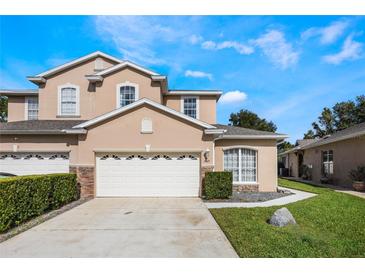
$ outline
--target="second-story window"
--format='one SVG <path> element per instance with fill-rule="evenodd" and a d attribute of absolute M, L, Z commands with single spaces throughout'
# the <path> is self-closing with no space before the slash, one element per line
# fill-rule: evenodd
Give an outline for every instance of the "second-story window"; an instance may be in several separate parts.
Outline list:
<path fill-rule="evenodd" d="M 38 108 L 39 110 L 38 103 L 38 97 L 27 97 L 26 100 L 26 107 L 27 111 L 26 112 L 26 116 L 27 120 L 37 120 L 38 118 Z"/>
<path fill-rule="evenodd" d="M 126 82 L 118 85 L 117 86 L 117 108 L 126 106 L 138 100 L 138 85 L 132 83 Z"/>
<path fill-rule="evenodd" d="M 72 116 L 79 115 L 79 88 L 78 86 L 70 85 L 66 85 L 59 87 L 59 112 L 58 114 L 62 116 Z"/>
<path fill-rule="evenodd" d="M 198 97 L 183 97 L 182 100 L 182 112 L 186 115 L 190 116 L 190 117 L 198 119 L 199 117 L 199 102 Z"/>

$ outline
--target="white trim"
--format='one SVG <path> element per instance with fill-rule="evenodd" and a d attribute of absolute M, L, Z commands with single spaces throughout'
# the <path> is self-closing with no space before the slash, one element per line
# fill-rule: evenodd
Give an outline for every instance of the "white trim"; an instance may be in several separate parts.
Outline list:
<path fill-rule="evenodd" d="M 195 96 L 196 95 L 192 96 L 181 96 L 180 101 L 180 108 L 181 114 L 182 112 L 185 116 L 184 111 L 184 99 L 193 98 L 197 99 L 196 100 L 196 118 L 194 119 L 199 119 L 199 115 L 200 111 L 199 112 L 200 107 L 199 100 L 199 96 Z"/>
<path fill-rule="evenodd" d="M 143 119 L 142 117 L 141 124 L 141 133 L 144 134 L 149 134 L 153 133 L 153 123 L 152 119 L 148 117 L 144 117 Z M 146 126 L 146 123 L 150 123 L 148 124 Z"/>
<path fill-rule="evenodd" d="M 30 89 L 29 90 L 25 89 L 13 90 L 4 89 L 0 89 L 0 95 L 7 96 L 7 95 L 18 96 L 22 96 L 29 95 L 38 96 L 38 90 L 34 90 Z"/>
<path fill-rule="evenodd" d="M 238 155 L 239 156 L 238 161 L 239 165 L 238 170 L 239 171 L 238 178 L 241 178 L 242 166 L 240 165 L 242 165 L 241 161 L 242 157 L 241 149 L 249 149 L 255 151 L 256 157 L 255 165 L 256 172 L 255 176 L 256 180 L 255 182 L 248 182 L 236 181 L 232 181 L 233 185 L 248 185 L 253 184 L 257 185 L 258 183 L 258 149 L 254 147 L 248 146 L 236 145 L 238 146 L 229 146 L 231 147 L 222 148 L 223 152 L 223 158 L 222 165 L 223 163 L 222 169 L 224 172 L 225 168 L 225 161 L 224 152 L 227 150 L 234 149 L 238 149 L 239 152 Z"/>
<path fill-rule="evenodd" d="M 66 83 L 68 84 L 65 84 L 58 86 L 58 101 L 57 106 L 58 104 L 58 108 L 57 112 L 58 116 L 66 117 L 75 116 L 79 116 L 80 114 L 80 87 L 76 85 L 70 83 Z M 62 114 L 61 111 L 61 92 L 63 88 L 75 88 L 76 90 L 76 112 L 73 114 Z"/>
<path fill-rule="evenodd" d="M 44 77 L 34 76 L 27 76 L 27 79 L 32 82 L 36 84 L 42 84 L 46 83 L 46 79 Z"/>
<path fill-rule="evenodd" d="M 206 134 L 223 134 L 228 130 L 222 129 L 207 129 L 203 132 Z"/>
<path fill-rule="evenodd" d="M 144 72 L 153 76 L 155 76 L 159 75 L 159 74 L 155 72 L 148 69 L 142 67 L 129 61 L 125 61 L 121 63 L 104 70 L 97 73 L 94 75 L 103 76 L 110 73 L 123 68 L 127 66 L 131 67 L 137 70 Z"/>
<path fill-rule="evenodd" d="M 258 151 L 258 148 L 256 147 L 244 145 L 234 145 L 236 146 L 223 147 L 222 149 L 223 151 L 233 149 L 237 149 L 241 148 L 245 149 L 249 149 L 253 150 Z"/>
<path fill-rule="evenodd" d="M 135 101 L 138 101 L 139 99 L 139 85 L 135 83 L 132 83 L 128 81 L 125 81 L 125 82 L 117 84 L 116 87 L 116 109 L 120 108 L 120 88 L 126 86 L 131 86 L 135 88 Z"/>
<path fill-rule="evenodd" d="M 223 94 L 222 93 L 221 91 L 191 91 L 187 90 L 181 91 L 175 91 L 171 90 L 164 94 L 164 96 L 168 96 L 185 95 L 189 95 L 196 96 L 200 95 L 204 96 L 205 95 L 210 96 L 214 95 L 219 97 Z"/>
<path fill-rule="evenodd" d="M 146 149 L 144 148 L 132 148 L 124 149 L 106 148 L 97 148 L 92 150 L 94 151 L 92 152 L 99 153 L 121 153 L 138 152 L 142 153 L 142 152 L 146 153 Z M 203 151 L 204 150 L 193 148 L 188 149 L 190 148 L 185 149 L 179 148 L 164 149 L 160 149 L 156 148 L 158 149 L 150 149 L 149 153 L 161 152 L 178 153 L 202 153 Z"/>
<path fill-rule="evenodd" d="M 88 80 L 91 82 L 99 82 L 103 81 L 103 77 L 102 76 L 92 75 L 85 75 L 85 76 L 87 79 Z"/>
<path fill-rule="evenodd" d="M 24 115 L 25 115 L 24 119 L 25 118 L 24 120 L 29 120 L 28 107 L 30 97 L 31 98 L 37 98 L 38 102 L 38 109 L 37 118 L 38 120 L 39 110 L 39 101 L 37 96 L 27 96 L 23 99 L 25 100 L 24 105 L 25 103 L 24 111 L 25 109 Z"/>
<path fill-rule="evenodd" d="M 90 54 L 86 55 L 82 57 L 66 63 L 49 70 L 42 73 L 38 74 L 34 77 L 33 78 L 39 77 L 43 77 L 48 76 L 55 73 L 83 62 L 93 58 L 96 57 L 100 56 L 118 63 L 124 62 L 123 61 L 112 56 L 104 53 L 100 51 L 97 51 Z"/>
<path fill-rule="evenodd" d="M 222 136 L 217 138 L 216 140 L 225 139 L 279 139 L 277 140 L 285 139 L 289 137 L 288 135 L 225 135 L 227 136 Z"/>
<path fill-rule="evenodd" d="M 24 100 L 24 120 L 28 120 L 28 97 L 25 97 Z"/>
<path fill-rule="evenodd" d="M 188 121 L 206 128 L 212 129 L 217 128 L 209 124 L 199 120 L 193 118 L 182 113 L 155 102 L 150 100 L 151 99 L 143 98 L 133 103 L 123 107 L 114 110 L 110 112 L 104 114 L 88 121 L 77 125 L 72 128 L 84 128 L 108 119 L 119 114 L 137 107 L 141 105 L 146 104 L 150 105 L 159 109 L 173 115 Z"/>

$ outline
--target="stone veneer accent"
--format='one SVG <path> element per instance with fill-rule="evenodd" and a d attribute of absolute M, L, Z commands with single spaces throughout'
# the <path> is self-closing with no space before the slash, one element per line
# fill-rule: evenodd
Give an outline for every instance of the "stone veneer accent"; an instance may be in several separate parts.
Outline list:
<path fill-rule="evenodd" d="M 74 173 L 77 175 L 77 179 L 80 189 L 80 194 L 81 198 L 92 197 L 96 196 L 95 195 L 95 185 L 94 170 L 94 166 L 70 166 L 70 173 Z"/>
<path fill-rule="evenodd" d="M 199 193 L 200 198 L 203 194 L 204 184 L 205 173 L 207 172 L 210 172 L 214 170 L 214 166 L 201 166 L 201 185 Z"/>
<path fill-rule="evenodd" d="M 240 185 L 233 185 L 233 191 L 240 192 L 258 192 L 259 190 L 259 185 L 257 184 L 244 184 Z"/>

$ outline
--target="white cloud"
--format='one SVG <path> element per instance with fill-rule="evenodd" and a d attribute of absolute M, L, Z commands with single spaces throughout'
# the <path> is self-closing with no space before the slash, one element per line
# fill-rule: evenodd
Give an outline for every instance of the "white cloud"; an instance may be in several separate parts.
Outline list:
<path fill-rule="evenodd" d="M 247 95 L 245 92 L 237 90 L 233 90 L 235 91 L 230 91 L 223 94 L 220 99 L 219 102 L 223 104 L 241 103 L 245 101 L 247 97 Z"/>
<path fill-rule="evenodd" d="M 257 39 L 251 41 L 252 44 L 261 48 L 263 52 L 269 59 L 273 63 L 283 69 L 285 69 L 296 64 L 299 59 L 299 52 L 294 50 L 292 44 L 286 41 L 284 33 L 280 31 L 276 30 L 270 30 L 261 36 Z"/>
<path fill-rule="evenodd" d="M 193 45 L 197 44 L 201 42 L 202 42 L 203 38 L 202 36 L 193 34 L 193 36 L 192 34 L 189 38 L 189 42 Z"/>
<path fill-rule="evenodd" d="M 349 35 L 346 39 L 342 47 L 341 51 L 336 54 L 331 55 L 327 55 L 323 57 L 323 60 L 328 63 L 337 65 L 347 60 L 353 60 L 361 58 L 363 44 L 359 42 L 353 40 L 353 35 Z"/>
<path fill-rule="evenodd" d="M 213 41 L 206 41 L 202 43 L 202 47 L 203 49 L 212 50 L 220 50 L 224 49 L 231 48 L 235 49 L 239 54 L 246 55 L 252 54 L 254 52 L 254 48 L 250 46 L 248 46 L 242 43 L 240 43 L 236 41 L 225 41 L 218 43 L 217 43 Z"/>
<path fill-rule="evenodd" d="M 336 41 L 344 32 L 349 25 L 349 21 L 347 20 L 343 20 L 339 21 L 336 21 L 331 23 L 329 26 L 320 28 L 315 27 L 307 29 L 307 30 L 301 33 L 301 39 L 306 40 L 313 37 L 319 36 L 320 42 L 322 44 L 330 44 Z"/>
<path fill-rule="evenodd" d="M 185 71 L 185 75 L 186 77 L 201 78 L 206 78 L 212 81 L 213 79 L 213 78 L 212 74 L 200 71 L 185 70 L 187 71 Z"/>
<path fill-rule="evenodd" d="M 176 42 L 180 38 L 188 36 L 182 27 L 179 27 L 182 21 L 174 21 L 174 18 L 162 19 L 158 17 L 144 16 L 96 16 L 94 21 L 97 33 L 105 41 L 114 45 L 119 52 L 123 55 L 123 58 L 128 59 L 147 64 L 160 64 L 166 62 L 156 55 L 156 45 L 161 45 L 161 42 L 168 43 Z M 179 32 L 175 30 L 179 28 Z"/>

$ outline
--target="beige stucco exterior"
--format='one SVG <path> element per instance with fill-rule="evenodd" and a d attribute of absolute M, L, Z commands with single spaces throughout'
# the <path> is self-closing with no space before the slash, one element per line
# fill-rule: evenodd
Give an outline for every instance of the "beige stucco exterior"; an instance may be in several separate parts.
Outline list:
<path fill-rule="evenodd" d="M 336 184 L 342 185 L 346 185 L 350 186 L 352 182 L 349 177 L 349 173 L 351 169 L 356 169 L 356 167 L 361 165 L 365 165 L 365 136 L 361 137 L 344 140 L 321 146 L 305 150 L 304 155 L 304 164 L 311 165 L 313 166 L 312 173 L 312 177 L 315 182 L 319 182 L 321 178 L 321 163 L 322 151 L 327 150 L 333 150 L 333 174 L 330 179 Z"/>
<path fill-rule="evenodd" d="M 249 148 L 257 151 L 257 182 L 260 191 L 276 191 L 277 183 L 277 168 L 276 161 L 277 157 L 276 140 L 217 140 L 215 143 L 215 170 L 220 171 L 224 170 L 224 149 L 235 147 L 240 147 Z"/>
<path fill-rule="evenodd" d="M 172 151 L 199 151 L 204 152 L 206 149 L 213 150 L 213 143 L 211 138 L 204 136 L 202 127 L 183 121 L 154 108 L 150 106 L 143 106 L 117 117 L 115 117 L 106 122 L 88 128 L 88 134 L 79 140 L 79 164 L 94 165 L 94 151 L 116 151 L 120 150 L 135 151 L 145 151 L 146 145 L 150 145 L 151 151 L 162 151 L 167 150 Z M 153 129 L 153 133 L 141 133 L 141 123 L 143 118 L 151 118 Z M 213 164 L 210 158 L 208 162 L 202 162 L 202 166 Z M 107 143 L 105 140 L 107 135 Z"/>
<path fill-rule="evenodd" d="M 216 140 L 217 135 L 204 133 L 207 124 L 216 124 L 216 113 L 217 95 L 212 94 L 196 95 L 199 99 L 199 115 L 198 119 L 204 123 L 191 119 L 184 119 L 174 114 L 152 105 L 155 103 L 164 105 L 171 109 L 181 112 L 181 100 L 185 95 L 165 95 L 162 86 L 162 82 L 153 80 L 150 74 L 131 67 L 125 67 L 103 76 L 103 82 L 92 83 L 84 76 L 95 73 L 95 58 L 46 77 L 46 84 L 39 86 L 39 120 L 63 120 L 67 119 L 88 120 L 110 112 L 117 108 L 117 88 L 119 84 L 127 82 L 137 85 L 138 99 L 147 98 L 154 102 L 143 104 L 98 123 L 85 127 L 85 134 L 68 134 L 48 135 L 36 134 L 24 135 L 14 134 L 10 135 L 0 134 L 0 152 L 16 151 L 21 152 L 53 152 L 57 151 L 70 152 L 70 171 L 77 172 L 79 181 L 85 181 L 82 187 L 92 194 L 95 187 L 95 168 L 96 154 L 106 152 L 146 152 L 193 153 L 200 157 L 201 183 L 205 171 L 212 170 L 223 171 L 223 149 L 233 146 L 243 146 L 251 148 L 257 151 L 257 186 L 260 191 L 275 191 L 277 186 L 277 171 L 276 142 L 275 138 L 267 140 L 255 139 L 246 140 L 242 139 Z M 59 87 L 67 84 L 71 84 L 79 87 L 80 95 L 80 115 L 71 117 L 58 116 L 58 93 Z M 9 122 L 25 120 L 25 96 L 9 96 Z M 153 133 L 141 133 L 141 123 L 143 118 L 148 118 L 152 121 Z M 105 63 L 104 67 L 115 65 L 114 61 L 103 59 Z"/>
<path fill-rule="evenodd" d="M 8 99 L 8 120 L 9 122 L 18 121 L 22 121 L 26 119 L 25 116 L 25 96 L 9 96 Z"/>
<path fill-rule="evenodd" d="M 333 175 L 330 176 L 330 182 L 339 185 L 350 186 L 352 182 L 349 177 L 349 173 L 351 169 L 356 169 L 356 166 L 365 165 L 365 136 L 360 137 L 352 138 L 323 145 L 298 151 L 297 153 L 292 152 L 287 154 L 287 162 L 285 163 L 285 167 L 289 168 L 291 172 L 290 176 L 295 177 L 299 177 L 298 171 L 299 169 L 299 162 L 298 155 L 303 153 L 303 164 L 312 167 L 311 175 L 313 181 L 319 183 L 322 177 L 322 152 L 324 151 L 333 150 Z"/>
<path fill-rule="evenodd" d="M 216 122 L 216 96 L 195 96 L 199 98 L 199 120 L 201 120 L 210 124 L 215 124 Z M 185 96 L 181 96 L 175 95 L 177 96 L 166 96 L 164 99 L 164 104 L 168 107 L 178 111 L 182 111 L 182 97 L 184 97 Z"/>

